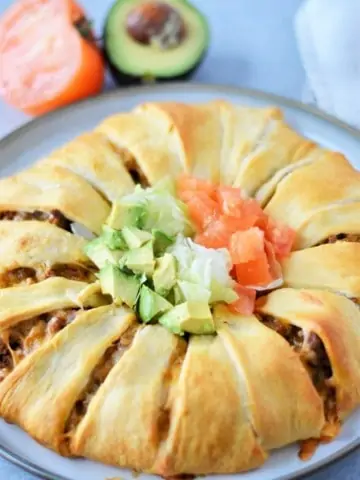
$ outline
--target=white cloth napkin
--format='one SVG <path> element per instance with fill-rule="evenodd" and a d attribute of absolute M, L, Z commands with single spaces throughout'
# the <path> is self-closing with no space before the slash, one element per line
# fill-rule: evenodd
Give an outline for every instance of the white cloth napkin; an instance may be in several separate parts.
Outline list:
<path fill-rule="evenodd" d="M 355 126 L 360 127 L 360 0 L 305 0 L 295 17 L 295 30 L 300 53 L 307 77 L 308 83 L 304 90 L 303 100 L 306 102 L 313 101 L 322 109 Z"/>

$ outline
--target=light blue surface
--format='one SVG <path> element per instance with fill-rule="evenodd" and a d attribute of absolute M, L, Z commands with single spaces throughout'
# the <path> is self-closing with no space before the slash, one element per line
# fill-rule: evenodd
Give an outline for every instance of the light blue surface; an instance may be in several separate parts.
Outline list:
<path fill-rule="evenodd" d="M 256 88 L 300 100 L 304 81 L 304 74 L 299 58 L 293 33 L 292 19 L 302 0 L 196 0 L 194 1 L 208 17 L 211 25 L 212 40 L 207 59 L 196 74 L 195 81 L 207 83 L 218 83 Z M 306 477 L 311 480 L 358 480 L 360 476 L 360 453 L 357 452 L 316 474 Z M 0 137 L 27 121 L 27 117 L 0 102 Z M 84 6 L 100 31 L 105 13 L 111 0 L 82 0 Z M 36 478 L 3 460 L 0 460 L 0 480 L 36 480 Z M 0 12 L 13 2 L 11 0 L 0 0 Z M 107 87 L 111 87 L 110 81 Z"/>

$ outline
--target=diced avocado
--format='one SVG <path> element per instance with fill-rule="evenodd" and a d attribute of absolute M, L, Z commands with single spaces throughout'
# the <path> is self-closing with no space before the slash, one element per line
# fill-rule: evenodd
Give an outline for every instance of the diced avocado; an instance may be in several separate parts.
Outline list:
<path fill-rule="evenodd" d="M 122 235 L 129 249 L 139 248 L 144 244 L 150 240 L 152 240 L 152 236 L 150 233 L 131 226 L 125 226 L 122 230 Z"/>
<path fill-rule="evenodd" d="M 111 227 L 107 225 L 103 225 L 102 230 L 101 238 L 102 238 L 106 246 L 112 250 L 127 250 L 128 248 L 126 243 L 121 232 L 121 231 L 116 230 Z"/>
<path fill-rule="evenodd" d="M 186 302 L 174 307 L 159 318 L 158 322 L 177 335 L 182 335 L 186 332 L 196 334 L 211 334 L 215 332 L 215 326 L 210 309 L 208 304 L 203 302 Z"/>
<path fill-rule="evenodd" d="M 121 266 L 127 267 L 127 268 L 135 273 L 144 273 L 150 276 L 153 274 L 154 270 L 155 261 L 153 251 L 153 246 L 151 240 L 139 248 L 132 249 L 126 252 L 121 259 Z"/>
<path fill-rule="evenodd" d="M 186 281 L 178 281 L 177 284 L 181 292 L 183 297 L 186 301 L 195 302 L 200 302 L 209 303 L 211 293 L 208 289 L 201 285 L 194 283 Z"/>
<path fill-rule="evenodd" d="M 181 290 L 177 284 L 173 287 L 175 305 L 178 305 L 186 301 L 186 300 Z"/>
<path fill-rule="evenodd" d="M 100 269 L 108 263 L 117 264 L 123 254 L 120 250 L 116 251 L 110 250 L 105 244 L 102 238 L 99 237 L 87 243 L 84 248 L 85 253 L 93 262 Z"/>
<path fill-rule="evenodd" d="M 138 312 L 140 317 L 142 321 L 146 323 L 152 320 L 156 316 L 169 310 L 173 308 L 172 304 L 145 285 L 143 285 L 140 292 Z"/>
<path fill-rule="evenodd" d="M 164 255 L 156 260 L 156 265 L 155 270 L 153 276 L 153 280 L 154 288 L 157 293 L 162 296 L 166 296 L 176 283 L 176 261 L 174 257 L 170 253 L 165 253 Z"/>
<path fill-rule="evenodd" d="M 153 229 L 152 232 L 154 244 L 154 252 L 156 256 L 162 255 L 168 247 L 174 243 L 175 239 L 175 237 L 170 236 L 165 233 L 162 231 L 157 229 Z"/>
<path fill-rule="evenodd" d="M 114 229 L 121 230 L 125 226 L 133 226 L 138 228 L 142 228 L 146 220 L 147 215 L 147 211 L 145 206 L 141 204 L 127 203 L 119 201 L 113 204 L 112 209 L 108 218 L 106 222 L 108 226 L 112 227 Z"/>
<path fill-rule="evenodd" d="M 109 264 L 108 264 L 100 270 L 99 277 L 102 290 L 104 294 L 110 294 L 116 304 L 120 304 L 124 303 L 132 308 L 136 303 L 141 285 L 140 279 L 133 275 L 128 275 L 121 271 L 119 267 Z"/>

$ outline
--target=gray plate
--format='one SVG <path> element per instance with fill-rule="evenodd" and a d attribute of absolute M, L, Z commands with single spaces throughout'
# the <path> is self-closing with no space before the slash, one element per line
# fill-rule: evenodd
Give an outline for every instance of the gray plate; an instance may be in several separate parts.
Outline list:
<path fill-rule="evenodd" d="M 196 85 L 192 84 L 171 85 L 134 88 L 114 91 L 87 100 L 36 119 L 12 133 L 0 142 L 0 171 L 2 175 L 8 175 L 24 167 L 81 132 L 91 129 L 105 117 L 120 111 L 126 111 L 138 104 L 147 101 L 178 101 L 195 103 L 207 101 L 216 98 L 223 98 L 238 104 L 245 104 L 251 106 L 277 105 L 283 109 L 289 123 L 306 136 L 331 149 L 337 150 L 345 154 L 356 167 L 360 168 L 360 133 L 343 123 L 312 108 L 290 100 L 264 93 L 232 87 Z M 104 480 L 111 477 L 132 478 L 132 473 L 85 460 L 63 458 L 39 445 L 19 429 L 0 420 L 0 455 L 42 478 L 61 480 Z M 345 424 L 340 436 L 330 444 L 321 446 L 309 462 L 301 462 L 297 457 L 297 448 L 291 445 L 272 454 L 269 461 L 260 469 L 246 474 L 228 476 L 206 477 L 215 479 L 236 478 L 243 480 L 277 480 L 294 479 L 311 472 L 339 458 L 360 445 L 360 409 Z M 142 478 L 155 478 L 148 475 L 141 475 Z"/>

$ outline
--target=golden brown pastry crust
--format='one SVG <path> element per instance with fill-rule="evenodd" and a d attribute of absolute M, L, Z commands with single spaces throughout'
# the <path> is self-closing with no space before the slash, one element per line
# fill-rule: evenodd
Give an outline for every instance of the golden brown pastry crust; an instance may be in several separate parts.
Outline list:
<path fill-rule="evenodd" d="M 186 171 L 197 177 L 209 180 L 217 184 L 220 179 L 220 166 L 219 161 L 221 153 L 222 143 L 222 132 L 219 114 L 216 105 L 211 103 L 194 105 L 170 102 L 166 103 L 150 103 L 139 106 L 135 111 L 144 114 L 153 121 L 162 123 L 166 130 L 176 136 L 177 142 L 180 147 L 178 154 L 182 161 Z"/>
<path fill-rule="evenodd" d="M 311 164 L 316 161 L 324 155 L 326 155 L 328 152 L 321 148 L 317 147 L 313 147 L 308 150 L 300 159 L 296 156 L 291 157 L 293 163 L 290 163 L 276 171 L 276 173 L 266 182 L 259 188 L 255 195 L 256 200 L 258 201 L 263 208 L 266 206 L 275 192 L 278 184 L 287 176 L 296 170 L 305 166 Z"/>
<path fill-rule="evenodd" d="M 86 385 L 91 373 L 109 345 L 118 338 L 135 320 L 135 316 L 129 309 L 121 307 L 117 308 L 111 305 L 93 309 L 89 311 L 78 314 L 75 320 L 32 354 L 26 357 L 21 363 L 0 385 L 0 413 L 2 417 L 11 422 L 15 422 L 41 443 L 63 454 L 67 453 L 64 432 L 66 421 L 77 398 Z"/>
<path fill-rule="evenodd" d="M 245 158 L 251 154 L 254 150 L 269 126 L 276 120 L 282 120 L 283 116 L 281 110 L 273 107 L 265 108 L 257 108 L 237 106 L 222 100 L 210 102 L 217 107 L 220 117 L 222 132 L 222 144 L 220 164 L 220 183 L 227 185 L 232 185 L 237 178 L 240 166 Z"/>
<path fill-rule="evenodd" d="M 28 211 L 39 210 L 44 211 L 59 210 L 69 219 L 83 225 L 95 233 L 99 233 L 102 225 L 110 212 L 110 206 L 84 179 L 59 166 L 43 165 L 26 170 L 15 176 L 0 180 L 0 211 Z"/>
<path fill-rule="evenodd" d="M 89 132 L 81 135 L 53 152 L 37 164 L 38 166 L 49 165 L 57 165 L 73 172 L 86 180 L 104 195 L 108 200 L 113 202 L 120 197 L 132 191 L 134 187 L 134 183 L 128 171 L 125 167 L 123 158 L 125 155 L 119 148 L 116 152 L 104 136 L 96 132 Z"/>
<path fill-rule="evenodd" d="M 90 261 L 83 252 L 86 241 L 81 237 L 74 235 L 46 222 L 30 221 L 17 222 L 7 221 L 2 221 L 0 224 L 0 277 L 7 271 L 21 267 L 32 268 L 40 271 L 44 271 L 57 264 L 65 264 L 90 265 Z"/>
<path fill-rule="evenodd" d="M 360 404 L 360 312 L 358 308 L 351 300 L 331 292 L 316 290 L 299 290 L 284 288 L 271 293 L 266 297 L 259 299 L 257 306 L 257 311 L 283 319 L 303 329 L 316 333 L 322 341 L 329 357 L 333 373 L 332 382 L 336 388 L 338 413 L 340 418 L 344 417 Z"/>
<path fill-rule="evenodd" d="M 94 306 L 94 300 L 98 305 L 104 304 L 105 300 L 101 303 L 96 295 L 100 287 L 96 286 L 94 291 L 93 286 L 86 283 L 67 279 L 60 277 L 52 277 L 39 283 L 27 286 L 18 286 L 2 289 L 0 289 L 0 330 L 13 325 L 19 322 L 56 309 L 74 307 L 82 307 L 86 305 Z"/>
<path fill-rule="evenodd" d="M 261 187 L 265 183 L 279 170 L 291 164 L 295 164 L 302 161 L 315 146 L 315 144 L 301 137 L 281 120 L 276 120 L 270 122 L 253 148 L 246 157 L 242 159 L 234 185 L 240 187 L 249 195 L 254 195 Z"/>
<path fill-rule="evenodd" d="M 336 215 L 337 210 L 349 204 L 353 204 L 360 201 L 360 173 L 353 168 L 345 157 L 337 153 L 329 153 L 309 165 L 300 168 L 285 177 L 278 185 L 274 194 L 264 211 L 275 219 L 288 225 L 300 234 L 296 244 L 295 249 L 310 245 L 308 237 L 302 230 L 308 225 L 314 225 L 314 229 L 321 228 L 316 217 L 327 213 Z"/>
<path fill-rule="evenodd" d="M 255 435 L 248 418 L 247 405 L 241 394 L 242 386 L 236 369 L 228 354 L 220 336 L 191 336 L 190 341 L 177 384 L 173 386 L 170 405 L 171 416 L 168 436 L 161 446 L 157 460 L 152 470 L 165 476 L 187 473 L 199 474 L 208 473 L 229 473 L 251 469 L 263 464 L 266 454 Z"/>
<path fill-rule="evenodd" d="M 291 255 L 282 262 L 283 277 L 285 286 L 296 288 L 313 288 L 330 290 L 354 298 L 360 298 L 360 243 L 339 242 L 330 244 L 326 244 L 291 253 Z"/>
<path fill-rule="evenodd" d="M 145 327 L 137 333 L 131 347 L 122 357 L 112 370 L 91 402 L 85 416 L 74 434 L 71 443 L 71 453 L 75 455 L 81 455 L 112 464 L 130 467 L 139 470 L 150 470 L 155 460 L 160 439 L 159 424 L 160 413 L 163 406 L 165 389 L 164 382 L 169 367 L 184 346 L 182 339 L 173 335 L 161 326 L 156 325 Z"/>
<path fill-rule="evenodd" d="M 224 342 L 228 352 L 239 370 L 239 376 L 243 381 L 243 387 L 246 392 L 247 402 L 254 430 L 259 438 L 262 446 L 266 449 L 278 448 L 296 441 L 319 436 L 325 422 L 322 401 L 299 357 L 282 337 L 262 324 L 255 316 L 244 316 L 231 314 L 225 307 L 218 307 L 214 315 L 217 322 L 218 334 Z"/>
<path fill-rule="evenodd" d="M 360 234 L 360 224 L 359 220 L 360 210 L 360 202 L 354 202 L 335 205 L 310 215 L 308 219 L 300 227 L 296 229 L 296 237 L 293 250 L 296 250 L 310 247 L 319 244 L 331 236 L 343 233 L 346 234 Z"/>
<path fill-rule="evenodd" d="M 151 184 L 161 180 L 167 176 L 176 176 L 184 171 L 184 166 L 181 149 L 181 145 L 175 131 L 170 131 L 168 124 L 161 118 L 157 120 L 140 113 L 122 113 L 106 118 L 95 130 L 105 135 L 116 148 L 126 148 L 134 158 L 143 175 L 147 180 Z"/>

